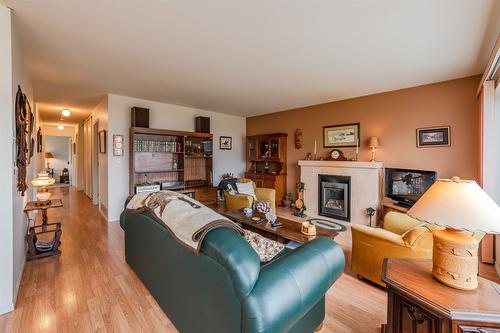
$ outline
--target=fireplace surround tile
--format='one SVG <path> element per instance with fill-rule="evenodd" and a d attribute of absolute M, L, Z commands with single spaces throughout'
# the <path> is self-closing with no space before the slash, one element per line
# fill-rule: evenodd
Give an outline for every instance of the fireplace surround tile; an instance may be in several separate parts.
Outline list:
<path fill-rule="evenodd" d="M 319 214 L 319 175 L 350 176 L 350 222 L 360 224 L 369 225 L 370 220 L 366 212 L 367 207 L 371 207 L 376 210 L 376 214 L 371 223 L 378 220 L 377 216 L 381 210 L 381 202 L 383 195 L 383 163 L 377 162 L 327 161 L 299 161 L 301 180 L 305 184 L 304 197 L 304 202 L 307 209 L 306 214 L 311 217 L 319 217 L 329 219 L 338 222 L 346 222 L 338 219 L 325 217 Z"/>

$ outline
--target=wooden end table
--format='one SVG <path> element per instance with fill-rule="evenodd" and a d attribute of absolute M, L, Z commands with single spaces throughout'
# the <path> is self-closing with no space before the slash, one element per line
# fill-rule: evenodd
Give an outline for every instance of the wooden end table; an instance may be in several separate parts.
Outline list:
<path fill-rule="evenodd" d="M 300 222 L 295 221 L 284 218 L 278 217 L 278 220 L 283 224 L 281 227 L 273 228 L 269 222 L 264 222 L 257 224 L 251 220 L 251 217 L 256 216 L 261 218 L 265 218 L 265 214 L 254 211 L 252 216 L 248 217 L 240 210 L 232 210 L 234 211 L 222 212 L 220 214 L 235 222 L 242 224 L 243 228 L 253 231 L 260 234 L 265 237 L 284 243 L 287 241 L 294 241 L 303 244 L 321 236 L 333 239 L 339 234 L 336 232 L 316 225 L 317 234 L 314 236 L 305 235 L 301 233 L 301 228 L 302 226 Z"/>
<path fill-rule="evenodd" d="M 26 239 L 28 246 L 28 250 L 26 258 L 28 261 L 61 254 L 59 249 L 62 232 L 60 222 L 52 223 L 48 223 L 47 209 L 63 207 L 62 199 L 51 199 L 51 203 L 44 205 L 37 205 L 37 201 L 29 201 L 24 208 L 24 212 L 27 214 L 31 211 L 37 210 L 42 212 L 42 224 L 37 226 L 35 221 L 31 227 L 30 225 L 30 220 L 28 215 L 28 224 L 27 228 Z M 49 242 L 53 244 L 50 249 L 42 250 L 36 246 L 38 241 L 37 235 L 47 234 L 50 233 L 54 233 L 54 238 Z"/>
<path fill-rule="evenodd" d="M 382 332 L 389 333 L 397 333 L 412 332 L 425 333 L 429 332 L 438 333 L 445 333 L 500 332 L 500 285 L 478 276 L 479 285 L 477 289 L 467 291 L 451 288 L 435 280 L 432 275 L 432 260 L 422 259 L 385 259 L 382 277 L 382 281 L 386 283 L 388 292 L 388 312 L 387 317 L 388 323 L 382 326 Z"/>

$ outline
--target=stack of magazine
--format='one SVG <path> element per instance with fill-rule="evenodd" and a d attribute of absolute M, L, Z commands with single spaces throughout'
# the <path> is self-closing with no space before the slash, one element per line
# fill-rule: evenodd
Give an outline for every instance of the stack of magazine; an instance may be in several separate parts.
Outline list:
<path fill-rule="evenodd" d="M 55 240 L 55 236 L 52 240 L 47 240 L 49 241 L 43 240 L 37 240 L 36 244 L 35 245 L 37 251 L 40 252 L 45 252 L 50 251 L 53 249 Z"/>

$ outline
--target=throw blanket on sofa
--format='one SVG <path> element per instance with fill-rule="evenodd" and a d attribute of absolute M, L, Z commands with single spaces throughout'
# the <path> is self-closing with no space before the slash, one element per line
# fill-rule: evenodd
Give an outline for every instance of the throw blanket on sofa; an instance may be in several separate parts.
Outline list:
<path fill-rule="evenodd" d="M 198 253 L 202 242 L 206 234 L 211 230 L 220 227 L 226 227 L 234 230 L 243 236 L 244 232 L 242 228 L 230 220 L 224 217 L 193 199 L 179 193 L 171 191 L 160 191 L 156 192 L 144 192 L 134 195 L 127 204 L 127 209 L 138 212 L 146 210 L 150 211 L 155 218 L 166 226 L 172 233 L 177 240 L 182 244 Z"/>

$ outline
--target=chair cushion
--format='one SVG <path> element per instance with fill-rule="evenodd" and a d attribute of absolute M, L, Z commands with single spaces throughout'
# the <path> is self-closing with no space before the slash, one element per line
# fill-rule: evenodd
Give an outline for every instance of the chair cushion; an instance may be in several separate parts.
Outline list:
<path fill-rule="evenodd" d="M 256 197 L 254 188 L 252 182 L 247 182 L 243 183 L 238 182 L 236 185 L 238 193 L 243 194 L 249 195 L 255 198 Z"/>

